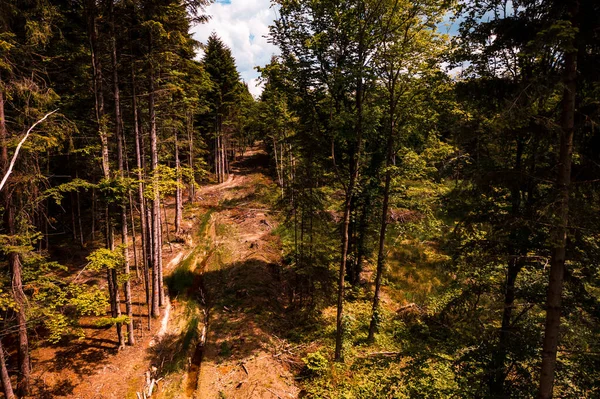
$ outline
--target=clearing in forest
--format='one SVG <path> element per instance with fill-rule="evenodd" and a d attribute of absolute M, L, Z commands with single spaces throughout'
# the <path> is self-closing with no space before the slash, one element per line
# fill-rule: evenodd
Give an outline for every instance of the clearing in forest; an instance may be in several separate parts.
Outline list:
<path fill-rule="evenodd" d="M 186 244 L 165 244 L 165 285 L 168 289 L 168 306 L 162 309 L 161 319 L 152 320 L 152 331 L 146 331 L 146 310 L 143 304 L 143 283 L 134 283 L 136 331 L 140 333 L 137 345 L 118 351 L 113 328 L 88 326 L 84 340 L 61 347 L 43 347 L 33 352 L 39 398 L 137 398 L 147 384 L 148 378 L 158 380 L 152 398 L 296 398 L 299 392 L 291 369 L 300 364 L 287 353 L 287 345 L 277 337 L 285 316 L 281 298 L 280 272 L 282 252 L 280 240 L 272 231 L 278 224 L 266 201 L 276 189 L 272 181 L 266 176 L 267 154 L 259 149 L 253 149 L 232 165 L 232 173 L 225 183 L 203 187 L 197 194 L 197 201 L 186 208 L 184 224 L 189 236 Z"/>
<path fill-rule="evenodd" d="M 267 199 L 275 189 L 273 183 L 264 173 L 268 157 L 265 151 L 254 149 L 233 165 L 232 173 L 224 183 L 206 187 L 198 193 L 198 202 L 189 211 L 191 217 L 199 220 L 194 247 L 166 280 L 174 308 L 170 331 L 153 351 L 155 355 L 153 362 L 159 366 L 158 374 L 163 377 L 157 397 L 164 398 L 295 398 L 299 392 L 290 368 L 294 361 L 282 355 L 286 345 L 278 337 L 278 325 L 285 317 L 280 298 L 281 290 L 280 272 L 282 251 L 279 238 L 272 233 L 278 222 L 268 207 Z"/>

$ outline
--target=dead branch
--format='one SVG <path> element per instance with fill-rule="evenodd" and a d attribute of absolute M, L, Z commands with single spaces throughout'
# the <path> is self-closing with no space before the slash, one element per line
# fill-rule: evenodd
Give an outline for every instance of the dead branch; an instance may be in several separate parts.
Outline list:
<path fill-rule="evenodd" d="M 21 140 L 18 145 L 12 158 L 8 169 L 1 182 L 0 183 L 0 191 L 1 191 L 13 170 L 15 164 L 20 150 L 22 146 L 28 137 L 31 132 L 38 124 L 42 122 L 48 117 L 58 111 L 57 109 L 48 113 L 42 118 L 34 123 L 27 131 L 25 135 Z"/>

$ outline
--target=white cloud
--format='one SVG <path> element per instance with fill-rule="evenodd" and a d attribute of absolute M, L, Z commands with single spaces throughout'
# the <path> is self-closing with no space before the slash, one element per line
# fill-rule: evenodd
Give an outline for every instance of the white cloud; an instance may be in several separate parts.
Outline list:
<path fill-rule="evenodd" d="M 206 13 L 211 16 L 209 23 L 193 26 L 192 31 L 196 40 L 205 43 L 213 30 L 231 50 L 242 79 L 248 83 L 250 92 L 257 97 L 262 91 L 262 87 L 257 86 L 258 73 L 254 68 L 258 66 L 263 66 L 270 62 L 272 55 L 279 53 L 279 49 L 268 41 L 269 26 L 277 16 L 276 10 L 271 7 L 270 0 L 218 0 L 207 8 Z"/>

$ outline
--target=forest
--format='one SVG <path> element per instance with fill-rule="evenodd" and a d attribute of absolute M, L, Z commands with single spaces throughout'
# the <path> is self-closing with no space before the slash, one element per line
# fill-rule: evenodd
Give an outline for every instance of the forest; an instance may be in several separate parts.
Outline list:
<path fill-rule="evenodd" d="M 255 98 L 237 68 L 235 56 L 216 30 L 203 44 L 194 39 L 192 27 L 209 22 L 211 0 L 0 0 L 0 378 L 3 398 L 539 398 L 600 398 L 600 1 L 584 0 L 270 0 L 276 16 L 267 39 L 279 49 L 267 65 L 257 66 L 263 94 Z"/>

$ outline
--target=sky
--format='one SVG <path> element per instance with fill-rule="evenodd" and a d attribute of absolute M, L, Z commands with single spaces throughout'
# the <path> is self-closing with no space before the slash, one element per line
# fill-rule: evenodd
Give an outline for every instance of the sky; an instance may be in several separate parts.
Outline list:
<path fill-rule="evenodd" d="M 231 50 L 236 62 L 237 67 L 243 80 L 248 84 L 250 92 L 257 98 L 261 93 L 263 88 L 258 84 L 259 73 L 255 70 L 255 66 L 263 66 L 270 62 L 272 55 L 279 53 L 279 49 L 268 41 L 269 26 L 277 18 L 277 10 L 271 6 L 271 0 L 217 0 L 207 8 L 206 13 L 211 16 L 209 23 L 193 26 L 192 31 L 196 40 L 205 43 L 213 30 Z M 449 16 L 438 27 L 441 33 L 457 34 L 458 22 L 451 23 Z M 201 52 L 199 58 L 203 56 Z"/>
<path fill-rule="evenodd" d="M 206 13 L 211 16 L 210 22 L 192 27 L 192 31 L 196 40 L 205 43 L 213 30 L 231 50 L 242 79 L 249 85 L 250 92 L 257 97 L 262 91 L 262 87 L 257 86 L 259 73 L 255 70 L 255 66 L 263 66 L 269 63 L 273 54 L 278 54 L 277 47 L 269 43 L 266 37 L 269 32 L 269 27 L 277 15 L 276 10 L 271 7 L 270 0 L 217 0 L 207 8 Z"/>

